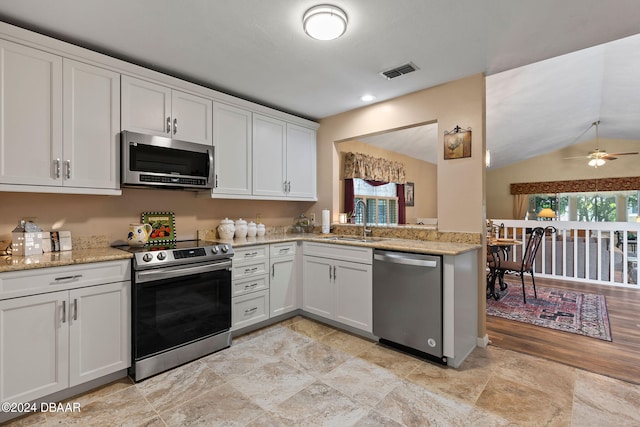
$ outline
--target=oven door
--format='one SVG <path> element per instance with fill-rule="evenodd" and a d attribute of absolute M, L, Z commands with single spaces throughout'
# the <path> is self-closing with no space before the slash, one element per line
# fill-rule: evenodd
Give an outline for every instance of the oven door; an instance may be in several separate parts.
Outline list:
<path fill-rule="evenodd" d="M 195 264 L 136 272 L 134 280 L 133 320 L 134 352 L 134 360 L 138 360 L 229 330 L 231 326 L 231 261 L 227 260 L 222 262 Z"/>

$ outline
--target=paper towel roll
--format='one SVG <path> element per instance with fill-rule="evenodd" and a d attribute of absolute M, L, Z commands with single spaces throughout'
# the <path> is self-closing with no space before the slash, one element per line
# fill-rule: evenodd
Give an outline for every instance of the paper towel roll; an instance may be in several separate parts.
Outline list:
<path fill-rule="evenodd" d="M 322 210 L 322 233 L 326 234 L 330 233 L 330 211 L 328 210 Z"/>

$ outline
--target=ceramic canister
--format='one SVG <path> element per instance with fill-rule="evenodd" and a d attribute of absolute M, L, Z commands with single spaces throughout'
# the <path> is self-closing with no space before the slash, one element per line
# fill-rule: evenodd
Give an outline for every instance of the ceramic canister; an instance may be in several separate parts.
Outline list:
<path fill-rule="evenodd" d="M 233 239 L 235 230 L 235 226 L 232 220 L 226 218 L 222 220 L 218 228 L 218 232 L 219 238 L 225 240 L 229 240 Z"/>
<path fill-rule="evenodd" d="M 266 231 L 265 226 L 266 225 L 259 223 L 261 224 L 257 224 L 256 229 L 257 227 L 257 236 L 260 237 L 264 236 Z"/>
<path fill-rule="evenodd" d="M 235 238 L 246 238 L 248 229 L 247 222 L 241 218 L 239 218 L 235 223 Z"/>
<path fill-rule="evenodd" d="M 247 237 L 255 237 L 257 234 L 257 225 L 252 221 L 247 224 Z"/>

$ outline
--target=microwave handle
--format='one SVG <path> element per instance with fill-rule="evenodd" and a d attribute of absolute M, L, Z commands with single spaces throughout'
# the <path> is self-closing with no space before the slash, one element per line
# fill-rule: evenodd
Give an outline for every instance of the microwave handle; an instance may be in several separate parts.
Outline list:
<path fill-rule="evenodd" d="M 210 149 L 207 149 L 208 155 L 208 161 L 207 159 L 209 172 L 208 181 L 209 183 L 213 183 L 217 188 L 217 175 L 215 174 L 214 167 L 214 157 L 215 147 L 211 147 Z"/>
<path fill-rule="evenodd" d="M 166 133 L 170 134 L 171 132 L 171 118 L 169 115 L 166 120 Z"/>

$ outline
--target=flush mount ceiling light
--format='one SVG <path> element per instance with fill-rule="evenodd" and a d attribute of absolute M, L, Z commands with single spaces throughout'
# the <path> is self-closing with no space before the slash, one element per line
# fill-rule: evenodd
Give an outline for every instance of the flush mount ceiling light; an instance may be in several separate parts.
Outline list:
<path fill-rule="evenodd" d="M 366 102 L 370 102 L 376 99 L 377 98 L 373 95 L 369 94 L 366 94 L 360 97 L 361 101 Z"/>
<path fill-rule="evenodd" d="M 311 37 L 318 40 L 332 40 L 338 38 L 346 31 L 348 19 L 346 13 L 341 9 L 332 5 L 323 4 L 311 8 L 306 11 L 303 16 L 303 27 L 305 32 Z"/>

